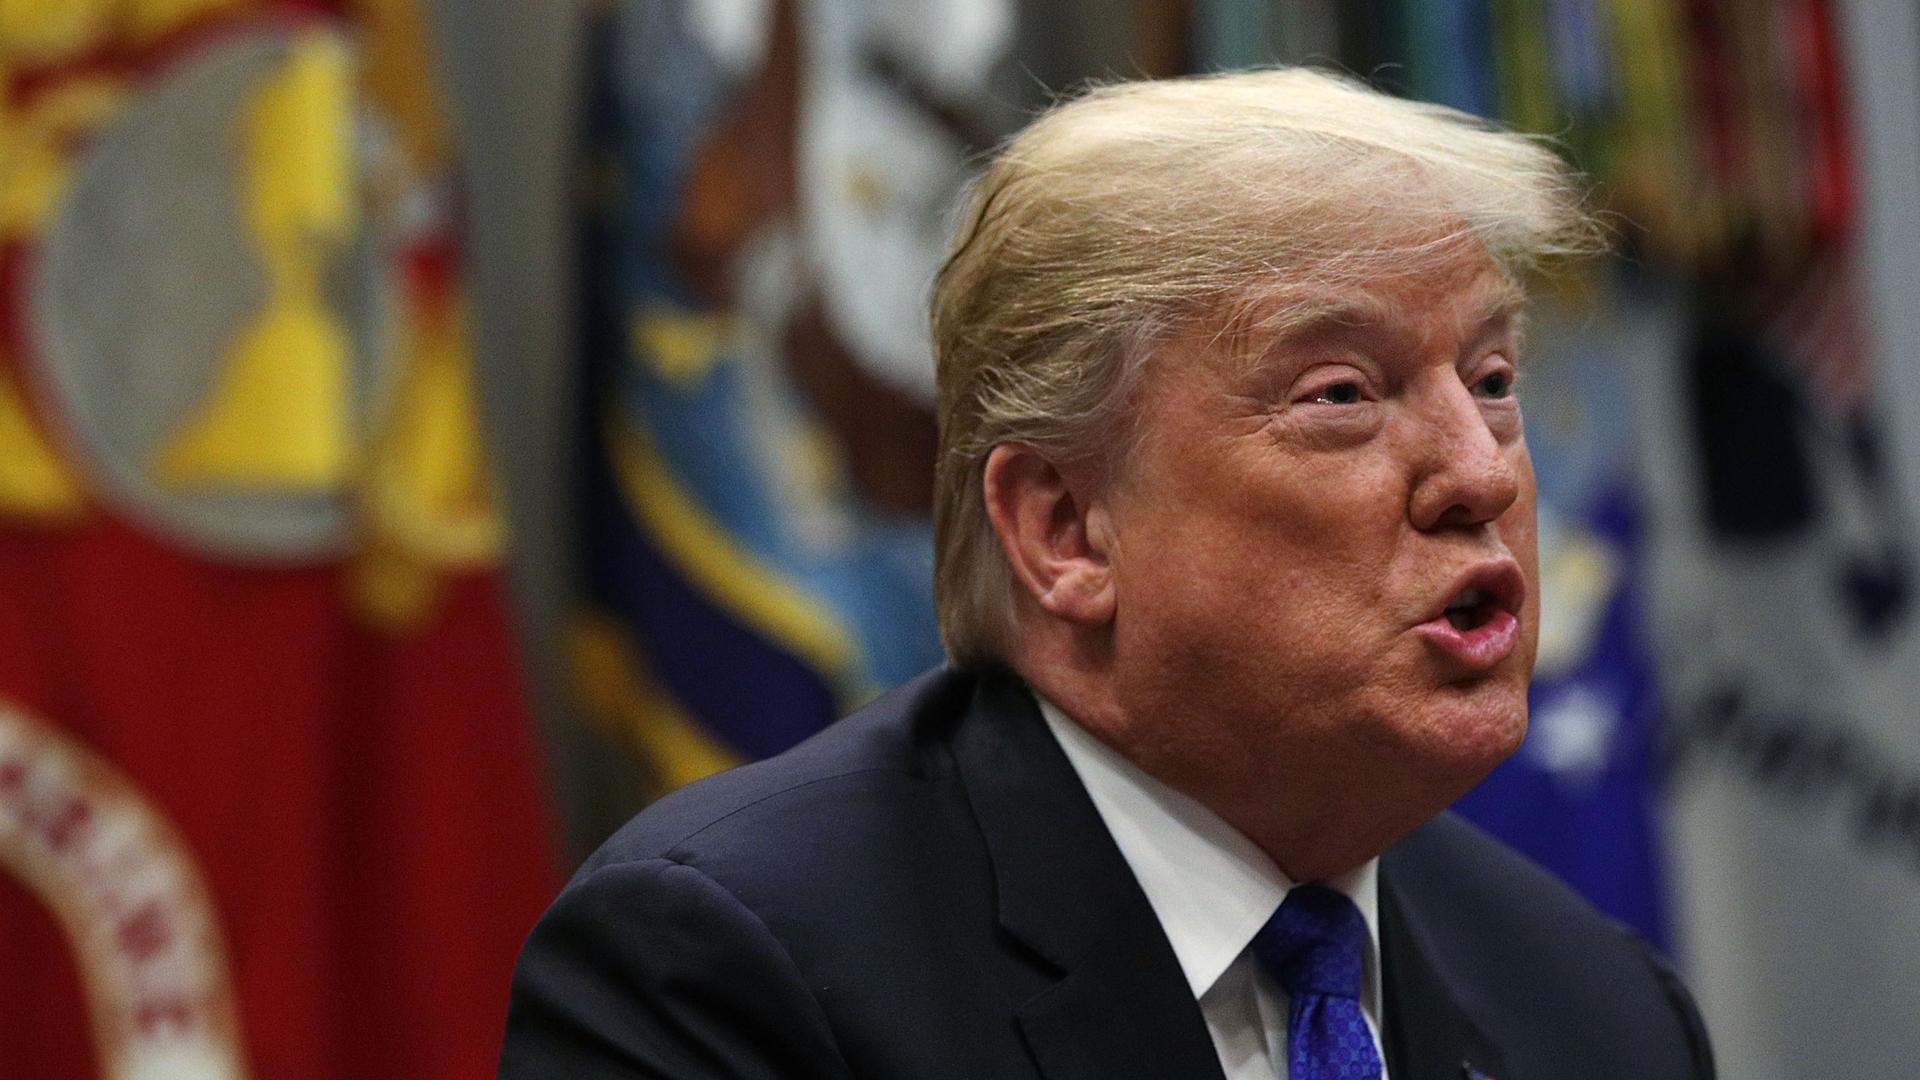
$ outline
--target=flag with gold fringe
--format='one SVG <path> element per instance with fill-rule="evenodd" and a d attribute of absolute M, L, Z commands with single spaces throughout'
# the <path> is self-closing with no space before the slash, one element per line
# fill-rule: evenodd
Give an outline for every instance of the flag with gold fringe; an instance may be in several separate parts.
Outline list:
<path fill-rule="evenodd" d="M 50 1078 L 466 1078 L 491 1072 L 505 987 L 519 940 L 556 887 L 557 869 L 498 572 L 502 528 L 482 449 L 459 273 L 456 165 L 422 10 L 414 0 L 290 3 L 247 0 L 43 0 L 0 5 L 0 795 L 0 1045 L 8 1074 Z"/>
<path fill-rule="evenodd" d="M 586 608 L 573 642 L 583 696 L 592 713 L 640 746 L 664 790 L 730 764 L 783 751 L 870 696 L 941 661 L 931 599 L 932 364 L 926 333 L 925 293 L 945 250 L 945 213 L 961 189 L 968 151 L 992 139 L 978 113 L 987 74 L 1006 43 L 1012 15 L 1004 0 L 936 0 L 893 6 L 857 0 L 778 0 L 766 5 L 713 5 L 670 0 L 617 3 L 595 29 L 584 242 L 586 383 L 582 534 Z"/>

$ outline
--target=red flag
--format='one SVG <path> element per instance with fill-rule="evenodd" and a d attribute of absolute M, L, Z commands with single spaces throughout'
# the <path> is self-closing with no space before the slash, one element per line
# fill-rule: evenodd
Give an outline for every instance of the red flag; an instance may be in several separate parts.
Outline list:
<path fill-rule="evenodd" d="M 184 1074 L 309 1080 L 490 1076 L 514 952 L 558 884 L 554 850 L 497 569 L 498 526 L 478 444 L 458 284 L 450 162 L 414 3 L 384 0 L 346 14 L 289 4 L 60 2 L 42 20 L 0 26 L 8 85 L 0 129 L 11 152 L 0 186 L 0 688 L 0 756 L 0 1043 L 10 1075 L 85 1078 L 126 1059 L 194 1063 Z"/>

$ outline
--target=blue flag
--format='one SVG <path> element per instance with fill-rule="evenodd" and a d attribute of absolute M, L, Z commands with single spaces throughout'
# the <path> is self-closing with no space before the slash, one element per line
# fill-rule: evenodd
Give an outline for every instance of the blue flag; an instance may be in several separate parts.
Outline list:
<path fill-rule="evenodd" d="M 998 51 L 1008 26 L 988 20 L 956 38 L 934 0 L 918 36 L 878 22 L 890 9 L 857 0 L 789 0 L 732 7 L 679 0 L 624 0 L 594 33 L 583 244 L 584 370 L 581 540 L 586 606 L 575 643 L 578 679 L 589 710 L 633 733 L 667 789 L 735 762 L 780 753 L 876 694 L 942 661 L 933 609 L 930 501 L 934 435 L 924 293 L 944 252 L 944 213 L 965 177 L 966 124 L 925 102 L 959 99 Z"/>

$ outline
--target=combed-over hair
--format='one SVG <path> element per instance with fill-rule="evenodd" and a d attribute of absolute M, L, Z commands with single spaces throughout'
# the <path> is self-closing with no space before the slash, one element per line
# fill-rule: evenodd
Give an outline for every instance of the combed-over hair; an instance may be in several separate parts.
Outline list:
<path fill-rule="evenodd" d="M 1011 641 L 1014 579 L 983 505 L 983 469 L 993 446 L 1010 441 L 1034 446 L 1057 462 L 1112 463 L 1131 441 L 1125 404 L 1153 343 L 1213 319 L 1258 316 L 1258 329 L 1279 333 L 1293 304 L 1458 262 L 1465 244 L 1484 249 L 1511 279 L 1550 256 L 1591 253 L 1604 246 L 1578 178 L 1543 143 L 1447 108 L 1389 97 L 1346 77 L 1299 68 L 1103 86 L 1051 109 L 1008 142 L 976 186 L 932 295 L 932 333 L 938 373 L 939 452 L 935 493 L 936 597 L 941 635 L 950 657 L 966 666 L 1003 659 Z"/>

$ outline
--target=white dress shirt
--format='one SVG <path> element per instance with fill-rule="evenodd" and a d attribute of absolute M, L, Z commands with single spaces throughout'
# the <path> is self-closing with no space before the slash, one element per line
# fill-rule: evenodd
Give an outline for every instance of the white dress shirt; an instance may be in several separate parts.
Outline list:
<path fill-rule="evenodd" d="M 1294 883 L 1250 840 L 1203 805 L 1150 776 L 1071 720 L 1042 697 L 1040 709 L 1157 915 L 1202 1012 L 1227 1080 L 1287 1080 L 1287 995 L 1259 966 L 1248 947 L 1255 934 L 1272 916 Z M 1376 858 L 1339 879 L 1323 883 L 1347 894 L 1360 910 L 1369 934 L 1363 950 L 1361 1004 L 1378 1049 L 1381 1005 Z"/>

